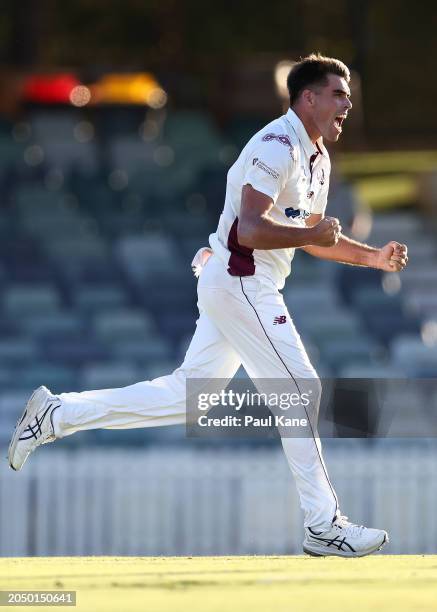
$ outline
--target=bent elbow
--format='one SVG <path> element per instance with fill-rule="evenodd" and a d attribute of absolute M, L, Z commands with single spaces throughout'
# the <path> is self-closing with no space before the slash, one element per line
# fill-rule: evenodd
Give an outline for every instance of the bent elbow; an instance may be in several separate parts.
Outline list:
<path fill-rule="evenodd" d="M 237 227 L 237 236 L 238 242 L 240 246 L 252 249 L 256 248 L 256 232 L 249 228 L 243 228 Z"/>

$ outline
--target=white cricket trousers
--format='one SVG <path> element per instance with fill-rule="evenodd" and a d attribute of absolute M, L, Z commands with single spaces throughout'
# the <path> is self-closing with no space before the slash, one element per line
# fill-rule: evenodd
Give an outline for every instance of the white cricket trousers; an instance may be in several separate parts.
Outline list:
<path fill-rule="evenodd" d="M 302 387 L 302 379 L 306 379 L 311 388 L 320 396 L 320 382 L 311 364 L 279 291 L 272 284 L 254 277 L 234 277 L 229 275 L 224 264 L 213 254 L 201 272 L 198 284 L 198 305 L 200 314 L 196 324 L 196 330 L 181 366 L 169 375 L 121 388 L 59 394 L 62 405 L 54 414 L 55 436 L 63 437 L 79 431 L 100 428 L 118 429 L 183 424 L 186 420 L 186 378 L 232 380 L 241 363 L 259 391 L 258 381 L 269 379 L 283 379 L 288 391 L 297 392 L 296 384 Z M 280 431 L 284 452 L 295 479 L 305 517 L 304 526 L 324 530 L 330 527 L 335 514 L 339 511 L 337 497 L 329 478 L 322 454 L 320 440 L 313 424 L 310 435 L 302 437 L 283 437 Z M 312 410 L 318 411 L 318 397 Z"/>

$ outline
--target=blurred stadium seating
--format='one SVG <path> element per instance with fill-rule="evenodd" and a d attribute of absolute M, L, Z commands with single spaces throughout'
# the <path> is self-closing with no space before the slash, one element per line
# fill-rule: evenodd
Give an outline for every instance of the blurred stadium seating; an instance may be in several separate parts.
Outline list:
<path fill-rule="evenodd" d="M 148 377 L 165 374 L 177 366 L 196 324 L 196 285 L 190 269 L 190 260 L 196 249 L 207 243 L 208 234 L 215 229 L 223 201 L 227 170 L 246 135 L 246 125 L 231 125 L 227 132 L 220 132 L 207 113 L 150 111 L 146 119 L 137 112 L 124 124 L 116 110 L 93 116 L 77 110 L 46 111 L 33 108 L 18 124 L 2 125 L 0 140 L 0 273 L 1 295 L 0 377 L 1 435 L 6 437 L 25 396 L 38 384 L 46 384 L 56 392 L 126 385 Z M 284 293 L 286 302 L 321 376 L 434 376 L 437 371 L 437 340 L 433 323 L 437 305 L 437 246 L 418 213 L 410 209 L 375 215 L 368 243 L 380 245 L 392 239 L 406 242 L 410 252 L 409 268 L 400 275 L 385 275 L 375 271 L 327 263 L 298 252 Z M 129 440 L 127 431 L 119 439 Z"/>

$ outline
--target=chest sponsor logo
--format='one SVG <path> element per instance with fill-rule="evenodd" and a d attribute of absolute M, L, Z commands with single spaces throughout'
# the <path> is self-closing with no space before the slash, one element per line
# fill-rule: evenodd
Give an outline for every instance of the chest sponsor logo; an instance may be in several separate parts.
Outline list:
<path fill-rule="evenodd" d="M 276 141 L 288 148 L 290 156 L 295 160 L 295 150 L 293 145 L 288 135 L 284 134 L 267 133 L 263 136 L 262 141 L 267 142 Z"/>
<path fill-rule="evenodd" d="M 299 218 L 297 217 L 304 218 L 304 219 L 310 216 L 311 213 L 307 211 L 301 209 L 297 209 L 290 207 L 289 207 L 284 210 L 286 217 L 291 218 Z"/>
<path fill-rule="evenodd" d="M 258 158 L 254 158 L 252 161 L 252 165 L 257 167 L 259 168 L 274 178 L 277 179 L 279 178 L 279 173 L 275 170 L 266 164 L 261 160 Z"/>

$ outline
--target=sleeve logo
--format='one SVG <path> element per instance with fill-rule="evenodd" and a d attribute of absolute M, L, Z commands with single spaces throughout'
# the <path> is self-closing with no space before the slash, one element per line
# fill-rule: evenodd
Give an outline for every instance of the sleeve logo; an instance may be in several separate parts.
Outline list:
<path fill-rule="evenodd" d="M 270 167 L 261 160 L 259 158 L 255 157 L 252 161 L 252 165 L 257 167 L 265 172 L 271 176 L 275 179 L 279 179 L 279 174 L 277 171 Z"/>
<path fill-rule="evenodd" d="M 290 156 L 295 160 L 295 153 L 294 148 L 288 135 L 284 134 L 267 133 L 263 136 L 262 141 L 269 142 L 274 140 L 287 147 L 289 151 Z"/>

